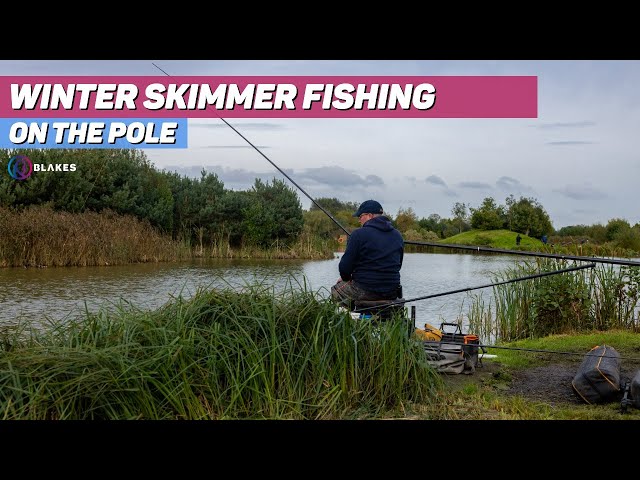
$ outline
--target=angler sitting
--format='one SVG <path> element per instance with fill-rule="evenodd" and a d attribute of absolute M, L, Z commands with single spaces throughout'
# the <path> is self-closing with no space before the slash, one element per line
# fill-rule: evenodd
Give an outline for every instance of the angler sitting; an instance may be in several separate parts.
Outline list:
<path fill-rule="evenodd" d="M 359 309 L 358 304 L 364 302 L 368 304 L 379 303 L 390 303 L 401 297 L 400 271 L 403 261 L 404 241 L 400 232 L 392 226 L 391 221 L 385 216 L 381 204 L 374 200 L 364 201 L 353 215 L 358 218 L 362 227 L 353 231 L 348 239 L 346 249 L 339 263 L 340 277 L 335 285 L 330 288 L 333 300 L 350 310 Z"/>

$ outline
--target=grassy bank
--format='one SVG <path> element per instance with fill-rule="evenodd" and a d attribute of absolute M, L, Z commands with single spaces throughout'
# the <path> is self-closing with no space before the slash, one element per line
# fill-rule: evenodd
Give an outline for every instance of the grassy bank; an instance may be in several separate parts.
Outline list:
<path fill-rule="evenodd" d="M 480 246 L 502 249 L 515 249 L 533 251 L 539 251 L 545 246 L 540 240 L 521 234 L 521 241 L 518 247 L 516 239 L 519 233 L 507 230 L 471 230 L 440 240 L 441 243 Z"/>
<path fill-rule="evenodd" d="M 0 329 L 0 419 L 370 419 L 399 418 L 429 420 L 462 419 L 640 419 L 640 410 L 632 408 L 623 416 L 617 402 L 591 406 L 571 400 L 557 403 L 543 396 L 554 387 L 566 398 L 571 395 L 571 380 L 585 354 L 595 345 L 615 346 L 628 373 L 640 368 L 640 336 L 627 330 L 595 331 L 578 335 L 559 335 L 499 344 L 515 350 L 487 348 L 497 359 L 485 359 L 472 375 L 438 375 L 426 364 L 422 343 L 407 335 L 404 322 L 391 322 L 376 326 L 337 312 L 333 306 L 312 292 L 292 288 L 276 295 L 269 287 L 249 286 L 242 290 L 200 291 L 188 300 L 180 297 L 156 311 L 141 311 L 129 306 L 51 325 L 44 332 L 24 324 Z M 522 390 L 523 372 L 534 378 L 544 391 Z M 547 375 L 559 369 L 564 368 L 562 377 Z"/>
<path fill-rule="evenodd" d="M 562 255 L 612 257 L 636 257 L 640 255 L 637 251 L 621 247 L 612 242 L 597 244 L 583 241 L 555 243 L 551 242 L 545 244 L 538 239 L 521 234 L 520 246 L 516 243 L 517 232 L 506 230 L 471 230 L 440 240 L 441 243 L 450 244 L 478 246 L 500 249 L 530 251 L 549 253 Z"/>
<path fill-rule="evenodd" d="M 425 406 L 416 412 L 416 417 L 423 419 L 504 420 L 640 420 L 640 409 L 629 407 L 625 413 L 621 413 L 620 402 L 623 391 L 602 404 L 589 405 L 583 402 L 573 393 L 571 382 L 586 354 L 596 345 L 611 345 L 621 356 L 621 381 L 630 380 L 640 368 L 640 336 L 630 331 L 613 330 L 605 332 L 599 331 L 576 335 L 552 335 L 539 339 L 514 342 L 502 345 L 515 350 L 489 348 L 488 353 L 497 355 L 496 359 L 484 360 L 484 367 L 477 369 L 475 374 L 444 377 L 447 388 L 439 394 L 437 402 Z"/>
<path fill-rule="evenodd" d="M 244 291 L 201 291 L 188 301 L 180 298 L 157 311 L 145 312 L 134 309 L 100 313 L 53 326 L 44 332 L 29 329 L 27 325 L 4 330 L 0 338 L 0 419 L 297 419 L 372 418 L 401 415 L 409 404 L 430 404 L 441 384 L 440 379 L 425 363 L 422 346 L 408 337 L 404 322 L 389 322 L 374 330 L 370 323 L 353 321 L 349 315 L 337 313 L 333 304 L 320 300 L 311 292 L 290 289 L 279 295 L 259 287 L 249 287 Z"/>

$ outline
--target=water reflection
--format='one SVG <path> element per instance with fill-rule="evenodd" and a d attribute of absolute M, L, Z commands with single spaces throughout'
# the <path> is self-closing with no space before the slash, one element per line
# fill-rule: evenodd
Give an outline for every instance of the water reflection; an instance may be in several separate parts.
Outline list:
<path fill-rule="evenodd" d="M 297 260 L 272 260 L 214 259 L 189 262 L 102 267 L 85 267 L 30 269 L 8 268 L 0 269 L 0 325 L 12 323 L 21 318 L 41 322 L 47 318 L 58 320 L 81 314 L 85 309 L 94 312 L 101 308 L 109 308 L 129 304 L 142 309 L 155 309 L 179 295 L 190 297 L 200 288 L 232 287 L 237 288 L 258 282 L 280 290 L 288 284 L 303 285 L 325 297 L 329 294 L 329 287 L 338 279 L 338 262 L 342 253 L 338 252 L 333 259 L 319 261 Z M 493 274 L 513 265 L 521 257 L 488 255 L 407 253 L 401 273 L 405 298 L 413 298 L 491 283 Z M 415 302 L 418 324 L 426 322 L 437 324 L 441 321 L 454 321 L 461 313 L 465 313 L 471 300 L 468 293 L 460 293 L 427 300 Z"/>

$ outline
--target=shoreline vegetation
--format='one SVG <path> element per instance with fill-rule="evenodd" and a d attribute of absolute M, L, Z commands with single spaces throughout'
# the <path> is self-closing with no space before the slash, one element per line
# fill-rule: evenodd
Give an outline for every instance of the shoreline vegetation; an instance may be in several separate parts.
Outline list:
<path fill-rule="evenodd" d="M 75 320 L 57 323 L 42 330 L 26 324 L 0 329 L 0 417 L 4 419 L 312 419 L 372 418 L 411 403 L 429 404 L 442 380 L 425 363 L 422 345 L 409 339 L 405 322 L 390 322 L 379 327 L 352 319 L 312 292 L 291 288 L 281 293 L 256 285 L 239 292 L 231 290 L 201 290 L 189 299 L 178 298 L 158 310 L 147 312 L 126 306 L 117 311 L 107 310 Z"/>
<path fill-rule="evenodd" d="M 182 261 L 197 258 L 295 259 L 330 259 L 344 244 L 329 235 L 318 235 L 306 224 L 293 243 L 276 240 L 268 246 L 253 244 L 234 245 L 231 235 L 220 235 L 194 245 L 191 239 L 175 240 L 168 235 L 161 233 L 147 221 L 131 215 L 122 215 L 108 209 L 98 212 L 88 211 L 77 213 L 55 210 L 49 205 L 35 205 L 22 209 L 0 208 L 0 267 L 55 267 L 104 266 L 154 262 Z M 443 243 L 480 246 L 502 249 L 536 251 L 547 253 L 622 258 L 639 256 L 637 252 L 610 244 L 601 245 L 582 242 L 571 243 L 571 239 L 555 244 L 543 244 L 540 240 L 523 235 L 521 245 L 515 245 L 516 232 L 506 230 L 472 231 L 435 241 Z M 406 252 L 460 253 L 456 249 L 406 245 Z"/>
<path fill-rule="evenodd" d="M 353 319 L 316 293 L 292 282 L 289 288 L 276 294 L 272 287 L 248 285 L 241 290 L 200 290 L 188 300 L 180 296 L 156 310 L 145 311 L 128 304 L 41 326 L 33 322 L 0 327 L 0 417 L 6 420 L 177 420 L 266 419 L 328 420 L 351 419 L 412 419 L 416 420 L 471 419 L 637 419 L 639 414 L 621 416 L 616 405 L 598 407 L 574 404 L 550 405 L 504 392 L 512 373 L 541 364 L 540 353 L 518 352 L 487 348 L 499 357 L 485 362 L 499 362 L 499 373 L 485 383 L 470 381 L 482 372 L 454 379 L 467 383 L 461 389 L 451 388 L 447 378 L 435 372 L 426 361 L 422 343 L 415 334 L 408 335 L 406 321 L 391 321 L 378 324 Z M 598 330 L 593 322 L 563 323 L 558 333 L 546 336 L 544 329 L 531 328 L 528 339 L 501 345 L 585 353 L 596 343 L 613 345 L 624 357 L 638 357 L 640 338 L 633 330 L 611 322 L 609 331 Z"/>
<path fill-rule="evenodd" d="M 130 215 L 121 215 L 107 209 L 99 213 L 90 211 L 75 213 L 56 211 L 45 205 L 16 210 L 0 207 L 0 267 L 36 267 L 103 266 L 153 262 L 164 262 L 185 260 L 196 258 L 309 259 L 331 259 L 338 242 L 313 238 L 304 231 L 292 245 L 276 241 L 270 248 L 253 245 L 232 247 L 228 237 L 214 239 L 210 243 L 193 246 L 189 241 L 175 240 L 161 233 L 147 222 Z"/>
<path fill-rule="evenodd" d="M 2 149 L 0 159 L 24 154 L 34 163 L 45 165 L 73 164 L 78 168 L 63 172 L 48 169 L 36 172 L 24 181 L 16 181 L 8 175 L 0 175 L 0 267 L 97 266 L 144 262 L 159 262 L 193 258 L 329 259 L 346 239 L 343 229 L 351 230 L 360 226 L 352 214 L 360 203 L 320 197 L 307 210 L 303 210 L 298 192 L 283 180 L 265 181 L 257 177 L 249 190 L 228 189 L 219 177 L 203 168 L 197 177 L 157 169 L 142 150 L 116 149 Z M 456 201 L 449 219 L 434 213 L 421 219 L 412 208 L 400 208 L 396 214 L 386 213 L 407 241 L 435 242 L 585 255 L 614 256 L 640 256 L 640 223 L 633 225 L 621 218 L 610 219 L 606 225 L 575 225 L 554 229 L 549 215 L 536 199 L 508 196 L 502 205 L 489 196 L 476 208 Z M 407 245 L 407 252 L 448 252 L 447 248 Z M 339 227 L 325 212 L 329 212 L 343 228 Z"/>

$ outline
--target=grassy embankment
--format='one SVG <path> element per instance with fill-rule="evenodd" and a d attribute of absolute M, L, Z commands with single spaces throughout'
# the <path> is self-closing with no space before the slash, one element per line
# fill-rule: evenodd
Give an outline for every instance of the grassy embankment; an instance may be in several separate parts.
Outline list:
<path fill-rule="evenodd" d="M 530 251 L 578 256 L 625 257 L 636 257 L 640 256 L 636 251 L 620 247 L 611 242 L 603 244 L 585 243 L 580 242 L 572 243 L 554 244 L 550 243 L 545 244 L 538 239 L 520 233 L 521 241 L 520 245 L 516 245 L 517 232 L 506 230 L 470 230 L 439 241 L 440 243 L 479 246 L 500 249 Z"/>
<path fill-rule="evenodd" d="M 507 230 L 471 230 L 439 241 L 442 243 L 479 246 L 502 249 L 513 249 L 538 251 L 545 246 L 540 240 L 521 234 L 521 241 L 519 247 L 516 243 L 516 238 L 518 233 Z"/>

